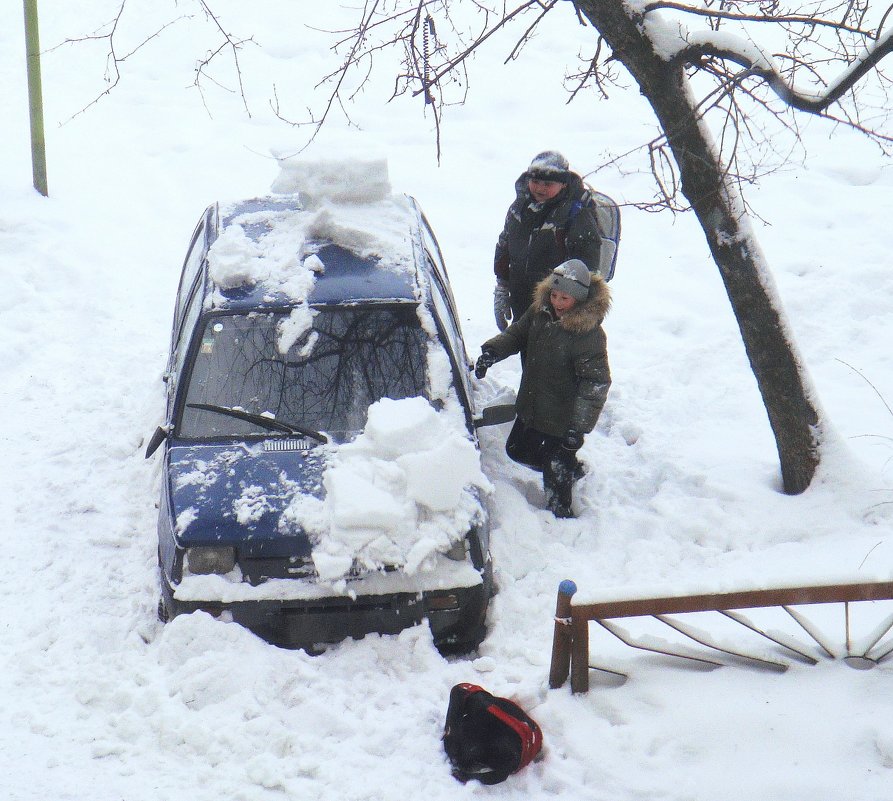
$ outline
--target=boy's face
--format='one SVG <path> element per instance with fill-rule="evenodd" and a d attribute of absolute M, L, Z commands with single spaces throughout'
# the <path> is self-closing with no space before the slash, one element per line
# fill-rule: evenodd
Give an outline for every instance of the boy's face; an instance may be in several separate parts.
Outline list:
<path fill-rule="evenodd" d="M 576 301 L 572 296 L 568 294 L 552 288 L 550 295 L 550 302 L 557 316 L 560 318 L 575 305 Z"/>
<path fill-rule="evenodd" d="M 555 181 L 543 180 L 536 178 L 530 178 L 528 182 L 528 188 L 532 197 L 536 202 L 541 203 L 548 201 L 557 196 L 565 186 L 563 182 Z"/>

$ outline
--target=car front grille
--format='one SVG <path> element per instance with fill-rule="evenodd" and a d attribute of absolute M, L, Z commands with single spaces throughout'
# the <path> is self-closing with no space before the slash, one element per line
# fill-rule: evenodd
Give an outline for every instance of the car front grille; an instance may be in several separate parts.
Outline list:
<path fill-rule="evenodd" d="M 317 444 L 306 438 L 286 438 L 284 439 L 269 439 L 264 441 L 263 446 L 264 451 L 269 452 L 309 451 Z"/>
<path fill-rule="evenodd" d="M 242 558 L 238 560 L 244 579 L 253 585 L 257 585 L 268 579 L 276 578 L 293 579 L 303 579 L 314 578 L 317 574 L 311 557 L 271 558 Z"/>
<path fill-rule="evenodd" d="M 317 574 L 312 557 L 266 558 L 255 558 L 240 556 L 238 561 L 244 579 L 253 585 L 257 585 L 268 579 L 278 578 L 291 579 L 315 579 Z M 375 571 L 360 566 L 355 563 L 345 578 L 348 582 L 359 580 L 375 572 L 389 573 L 401 569 L 393 565 L 386 565 Z"/>

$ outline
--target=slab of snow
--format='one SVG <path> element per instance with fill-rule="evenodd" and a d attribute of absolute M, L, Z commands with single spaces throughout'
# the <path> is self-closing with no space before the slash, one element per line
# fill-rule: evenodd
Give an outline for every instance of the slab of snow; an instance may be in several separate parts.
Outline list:
<path fill-rule="evenodd" d="M 481 471 L 479 454 L 468 437 L 461 416 L 447 411 L 437 412 L 425 398 L 409 398 L 397 401 L 384 399 L 370 406 L 365 430 L 354 441 L 333 448 L 323 477 L 325 497 L 321 500 L 301 495 L 282 514 L 286 525 L 299 526 L 314 535 L 313 561 L 322 580 L 332 582 L 345 577 L 355 565 L 372 570 L 401 564 L 409 575 L 432 569 L 436 554 L 445 552 L 484 515 L 479 495 L 492 487 Z"/>
<path fill-rule="evenodd" d="M 273 192 L 286 194 L 297 193 L 307 208 L 317 208 L 324 200 L 339 204 L 365 204 L 383 201 L 391 195 L 387 160 L 383 158 L 372 160 L 358 160 L 354 158 L 315 160 L 310 161 L 274 151 L 280 166 L 280 171 L 271 188 Z"/>

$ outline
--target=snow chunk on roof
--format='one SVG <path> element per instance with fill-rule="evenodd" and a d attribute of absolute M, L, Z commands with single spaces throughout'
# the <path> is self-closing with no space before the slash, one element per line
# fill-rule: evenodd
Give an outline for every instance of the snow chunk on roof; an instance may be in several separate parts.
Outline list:
<path fill-rule="evenodd" d="M 307 214 L 304 221 L 307 240 L 321 240 L 330 241 L 364 258 L 379 258 L 382 266 L 392 269 L 405 270 L 413 269 L 414 263 L 411 233 L 411 221 L 414 213 L 410 201 L 404 196 L 395 195 L 383 200 L 361 204 L 347 204 L 339 205 L 327 202 L 315 211 Z"/>
<path fill-rule="evenodd" d="M 331 242 L 363 258 L 375 258 L 386 269 L 413 270 L 412 221 L 415 213 L 411 201 L 404 196 L 390 194 L 386 161 L 294 162 L 283 158 L 281 173 L 272 190 L 282 194 L 259 199 L 242 211 L 239 204 L 221 205 L 220 215 L 225 225 L 209 251 L 209 274 L 217 289 L 224 293 L 242 286 L 260 285 L 271 294 L 283 295 L 297 302 L 305 302 L 311 293 L 323 266 L 315 252 L 321 243 Z M 213 304 L 225 305 L 226 299 L 216 292 L 212 299 Z"/>
<path fill-rule="evenodd" d="M 222 231 L 209 250 L 209 274 L 215 285 L 224 291 L 248 284 L 262 284 L 274 286 L 296 300 L 304 299 L 312 289 L 315 278 L 314 271 L 303 266 L 302 261 L 306 233 L 301 211 L 272 211 L 268 212 L 254 212 L 238 215 Z M 249 236 L 245 228 L 261 225 L 265 232 L 256 237 Z"/>
<path fill-rule="evenodd" d="M 456 542 L 461 540 L 483 512 L 475 488 L 488 492 L 491 487 L 481 471 L 478 451 L 468 437 L 461 416 L 448 411 L 437 412 L 424 398 L 384 399 L 370 406 L 365 431 L 354 441 L 335 449 L 323 477 L 325 500 L 299 495 L 282 516 L 287 525 L 302 526 L 314 536 L 313 560 L 322 581 L 337 581 L 345 577 L 355 564 L 369 571 L 390 565 L 400 565 L 410 574 L 431 569 L 437 554 L 445 552 Z"/>
<path fill-rule="evenodd" d="M 388 163 L 385 158 L 367 159 L 344 158 L 325 160 L 300 160 L 274 151 L 281 171 L 272 186 L 272 191 L 278 193 L 296 193 L 305 209 L 315 212 L 306 219 L 306 234 L 309 239 L 325 239 L 342 246 L 362 257 L 378 257 L 388 266 L 412 264 L 412 253 L 407 224 L 412 214 L 411 204 L 405 196 L 392 194 L 388 173 Z"/>
<path fill-rule="evenodd" d="M 272 185 L 272 191 L 276 193 L 299 193 L 303 204 L 308 208 L 314 208 L 324 201 L 345 204 L 361 204 L 385 200 L 391 193 L 386 159 L 366 160 L 340 160 L 301 161 L 273 152 L 280 165 L 280 173 Z"/>

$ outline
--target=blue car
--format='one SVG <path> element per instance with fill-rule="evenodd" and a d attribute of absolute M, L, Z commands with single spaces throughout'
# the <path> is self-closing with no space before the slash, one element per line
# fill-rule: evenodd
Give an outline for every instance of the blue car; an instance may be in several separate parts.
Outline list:
<path fill-rule="evenodd" d="M 185 259 L 175 307 L 166 384 L 166 417 L 147 445 L 147 458 L 161 448 L 163 467 L 158 533 L 161 620 L 198 610 L 240 624 L 275 645 L 317 650 L 329 643 L 374 632 L 392 634 L 427 620 L 438 649 L 460 652 L 475 648 L 484 636 L 486 611 L 493 586 L 485 492 L 470 487 L 476 505 L 463 534 L 430 556 L 427 570 L 408 571 L 405 564 L 355 560 L 338 580 L 319 576 L 318 534 L 290 516 L 297 498 L 325 502 L 325 472 L 334 449 L 361 436 L 370 406 L 384 400 L 425 398 L 435 412 L 447 405 L 462 412 L 462 436 L 477 449 L 476 427 L 511 418 L 500 406 L 477 412 L 470 383 L 469 364 L 445 267 L 433 232 L 414 199 L 406 197 L 363 209 L 360 235 L 350 236 L 354 220 L 318 222 L 319 217 L 303 209 L 298 195 L 278 195 L 208 207 L 197 224 Z M 383 236 L 371 247 L 364 234 L 376 230 L 378 213 Z M 441 390 L 432 397 L 432 364 L 438 368 Z"/>

